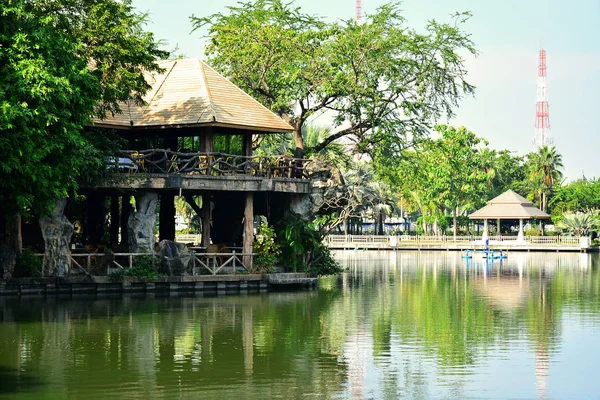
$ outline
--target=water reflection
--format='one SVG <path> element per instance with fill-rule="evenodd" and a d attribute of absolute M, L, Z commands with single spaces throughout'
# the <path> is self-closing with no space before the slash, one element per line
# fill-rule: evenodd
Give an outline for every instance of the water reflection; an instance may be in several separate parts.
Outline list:
<path fill-rule="evenodd" d="M 166 297 L 44 298 L 0 299 L 0 394 L 30 398 L 78 397 L 129 398 L 195 397 L 210 398 L 291 398 L 311 396 L 319 398 L 531 398 L 593 396 L 600 388 L 594 375 L 600 329 L 600 317 L 598 257 L 585 254 L 543 254 L 511 253 L 507 260 L 490 262 L 476 257 L 469 262 L 454 252 L 339 252 L 338 257 L 349 269 L 343 276 L 323 279 L 318 291 L 223 297 Z"/>

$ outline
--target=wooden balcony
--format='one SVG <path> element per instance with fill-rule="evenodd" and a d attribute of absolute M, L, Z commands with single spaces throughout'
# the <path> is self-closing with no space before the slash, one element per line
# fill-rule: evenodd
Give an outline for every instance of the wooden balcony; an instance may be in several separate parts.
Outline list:
<path fill-rule="evenodd" d="M 121 150 L 117 156 L 108 160 L 108 168 L 114 172 L 110 178 L 95 185 L 96 189 L 146 189 L 220 191 L 248 191 L 255 192 L 266 191 L 296 193 L 311 193 L 311 183 L 307 171 L 310 160 L 293 158 L 288 156 L 246 156 L 217 153 L 189 152 L 179 152 L 161 149 L 140 150 Z"/>

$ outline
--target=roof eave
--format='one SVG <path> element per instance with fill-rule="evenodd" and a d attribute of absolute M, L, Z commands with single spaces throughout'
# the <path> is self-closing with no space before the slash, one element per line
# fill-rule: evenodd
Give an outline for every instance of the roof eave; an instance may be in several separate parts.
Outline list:
<path fill-rule="evenodd" d="M 281 128 L 258 126 L 251 126 L 236 124 L 231 124 L 215 122 L 192 123 L 184 124 L 154 124 L 134 125 L 130 125 L 118 123 L 112 123 L 104 121 L 98 121 L 93 123 L 92 127 L 106 128 L 132 131 L 133 130 L 167 129 L 193 128 L 204 127 L 217 127 L 267 133 L 293 133 L 294 129 L 290 126 L 285 128 L 281 127 Z"/>

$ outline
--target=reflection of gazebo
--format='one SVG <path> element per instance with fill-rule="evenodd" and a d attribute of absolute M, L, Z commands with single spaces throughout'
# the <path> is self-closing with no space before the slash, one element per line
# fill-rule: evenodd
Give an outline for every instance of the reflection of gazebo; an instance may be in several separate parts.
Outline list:
<path fill-rule="evenodd" d="M 487 205 L 471 214 L 468 218 L 473 219 L 484 219 L 484 225 L 483 240 L 487 239 L 488 234 L 487 223 L 488 218 L 497 220 L 499 225 L 500 220 L 519 220 L 519 228 L 518 241 L 523 240 L 523 220 L 527 220 L 535 218 L 540 219 L 546 219 L 550 217 L 548 214 L 533 206 L 532 202 L 512 190 L 509 190 L 487 202 Z"/>

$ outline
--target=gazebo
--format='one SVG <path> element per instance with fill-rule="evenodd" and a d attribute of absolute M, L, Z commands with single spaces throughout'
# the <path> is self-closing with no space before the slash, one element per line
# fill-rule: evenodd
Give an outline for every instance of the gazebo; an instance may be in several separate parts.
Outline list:
<path fill-rule="evenodd" d="M 479 219 L 483 219 L 484 223 L 484 231 L 482 236 L 482 240 L 486 240 L 488 236 L 488 232 L 487 223 L 488 219 L 497 220 L 499 226 L 500 220 L 519 220 L 519 226 L 518 241 L 523 241 L 523 220 L 535 219 L 547 219 L 551 217 L 546 213 L 533 206 L 532 202 L 512 190 L 508 190 L 487 203 L 487 205 L 468 216 L 471 220 Z"/>

